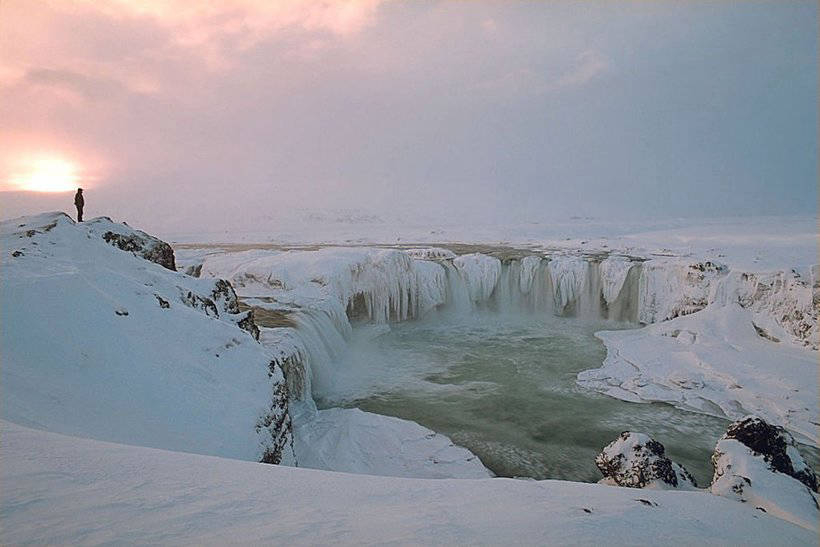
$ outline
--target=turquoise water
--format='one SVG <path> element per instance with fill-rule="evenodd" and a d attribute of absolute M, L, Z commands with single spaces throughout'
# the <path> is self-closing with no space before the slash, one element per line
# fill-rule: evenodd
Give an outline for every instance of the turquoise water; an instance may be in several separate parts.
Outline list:
<path fill-rule="evenodd" d="M 668 457 L 684 465 L 694 475 L 700 485 L 708 485 L 712 474 L 710 459 L 715 443 L 729 425 L 727 420 L 686 412 L 662 403 L 637 404 L 614 399 L 575 385 L 577 372 L 599 366 L 605 356 L 605 348 L 592 334 L 598 330 L 624 328 L 630 325 L 559 317 L 544 314 L 507 315 L 479 313 L 466 316 L 441 316 L 383 327 L 362 326 L 355 329 L 354 340 L 337 367 L 332 389 L 316 393 L 319 407 L 346 406 L 412 420 L 443 434 L 475 453 L 497 476 L 547 478 L 593 482 L 602 478 L 593 461 L 602 448 L 625 430 L 645 432 L 665 445 Z"/>

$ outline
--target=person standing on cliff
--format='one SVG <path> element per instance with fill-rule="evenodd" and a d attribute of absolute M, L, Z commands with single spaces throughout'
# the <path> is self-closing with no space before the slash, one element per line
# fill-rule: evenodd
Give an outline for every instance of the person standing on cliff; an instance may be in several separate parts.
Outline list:
<path fill-rule="evenodd" d="M 77 222 L 83 222 L 83 216 L 84 198 L 82 193 L 84 189 L 78 188 L 74 198 L 74 203 L 77 209 Z"/>

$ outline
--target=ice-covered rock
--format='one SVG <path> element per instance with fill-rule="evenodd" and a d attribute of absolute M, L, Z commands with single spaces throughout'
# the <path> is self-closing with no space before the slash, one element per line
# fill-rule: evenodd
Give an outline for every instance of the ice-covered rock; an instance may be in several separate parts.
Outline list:
<path fill-rule="evenodd" d="M 749 416 L 730 425 L 726 433 L 720 440 L 729 440 L 734 439 L 740 442 L 750 449 L 752 455 L 761 457 L 769 466 L 771 470 L 788 475 L 801 482 L 814 491 L 818 491 L 818 480 L 814 471 L 805 461 L 800 453 L 793 437 L 782 427 L 769 424 L 757 416 Z"/>
<path fill-rule="evenodd" d="M 820 287 L 813 273 L 818 267 L 813 266 L 802 273 L 794 269 L 773 270 L 756 272 L 743 269 L 731 269 L 724 265 L 709 261 L 695 262 L 678 258 L 657 258 L 643 263 L 640 278 L 638 319 L 643 323 L 650 324 L 697 312 L 712 304 L 722 305 L 736 304 L 754 313 L 757 324 L 765 331 L 779 331 L 783 336 L 774 336 L 779 340 L 787 339 L 817 350 L 820 344 L 820 331 L 818 327 L 818 313 L 820 309 Z"/>
<path fill-rule="evenodd" d="M 259 327 L 255 324 L 253 310 L 240 311 L 238 298 L 234 289 L 228 281 L 221 279 L 203 280 L 205 284 L 209 284 L 206 295 L 195 292 L 191 290 L 181 289 L 180 301 L 190 307 L 201 310 L 207 315 L 228 320 L 234 323 L 240 328 L 251 334 L 255 339 L 259 341 Z"/>
<path fill-rule="evenodd" d="M 266 297 L 301 305 L 308 301 L 315 307 L 326 301 L 328 307 L 338 307 L 377 322 L 415 318 L 434 307 L 444 303 L 446 279 L 444 268 L 436 262 L 415 260 L 403 251 L 391 249 L 353 248 L 328 248 L 315 251 L 254 251 L 208 256 L 204 260 L 200 276 L 228 279 L 243 297 Z"/>
<path fill-rule="evenodd" d="M 654 323 L 699 311 L 706 307 L 710 301 L 710 289 L 713 281 L 726 273 L 725 266 L 708 261 L 702 262 L 693 262 L 680 259 L 653 259 L 642 264 L 639 289 L 640 299 L 639 320 L 643 323 Z"/>
<path fill-rule="evenodd" d="M 815 298 L 818 289 L 813 286 L 816 282 L 805 278 L 794 270 L 782 271 L 754 273 L 750 272 L 730 272 L 716 287 L 714 301 L 721 304 L 735 303 L 754 312 L 761 327 L 765 325 L 770 330 L 783 330 L 787 337 L 801 344 L 817 349 L 820 342 L 820 335 L 818 329 L 818 310 L 820 310 L 820 298 Z"/>
<path fill-rule="evenodd" d="M 260 459 L 260 463 L 298 465 L 298 459 L 295 453 L 292 420 L 289 410 L 290 402 L 289 389 L 282 375 L 282 369 L 275 359 L 269 362 L 269 377 L 278 379 L 273 383 L 272 390 L 271 402 L 266 412 L 257 420 L 256 431 L 261 437 L 262 454 Z"/>
<path fill-rule="evenodd" d="M 750 416 L 732 424 L 717 443 L 712 459 L 715 470 L 710 490 L 714 494 L 748 503 L 761 510 L 810 529 L 817 529 L 820 516 L 816 494 L 818 483 L 815 473 L 802 457 L 792 436 L 782 427 L 774 426 L 755 416 Z"/>
<path fill-rule="evenodd" d="M 604 476 L 603 483 L 632 488 L 675 489 L 692 490 L 697 488 L 695 480 L 685 468 L 666 457 L 664 446 L 645 434 L 625 431 L 617 439 L 605 447 L 596 458 L 596 465 Z"/>

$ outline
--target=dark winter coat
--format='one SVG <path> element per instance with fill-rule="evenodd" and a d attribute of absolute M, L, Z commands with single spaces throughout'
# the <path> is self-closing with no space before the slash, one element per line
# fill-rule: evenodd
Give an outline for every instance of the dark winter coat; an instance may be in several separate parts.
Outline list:
<path fill-rule="evenodd" d="M 78 191 L 75 195 L 74 202 L 75 206 L 79 207 L 83 207 L 84 205 L 84 198 L 82 193 Z"/>

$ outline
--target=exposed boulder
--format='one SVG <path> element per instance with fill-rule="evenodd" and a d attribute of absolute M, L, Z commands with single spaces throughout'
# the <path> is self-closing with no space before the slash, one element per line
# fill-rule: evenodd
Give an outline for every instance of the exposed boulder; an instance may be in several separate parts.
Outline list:
<path fill-rule="evenodd" d="M 105 241 L 125 251 L 131 252 L 171 270 L 176 270 L 175 262 L 173 252 L 170 245 L 155 238 L 145 235 L 145 237 L 135 234 L 125 235 L 107 231 L 102 236 Z"/>
<path fill-rule="evenodd" d="M 712 459 L 715 470 L 710 490 L 714 494 L 750 504 L 761 510 L 808 528 L 816 529 L 819 514 L 816 493 L 818 482 L 815 473 L 802 457 L 792 436 L 784 428 L 769 424 L 757 417 L 748 417 L 732 424 L 717 444 Z"/>
<path fill-rule="evenodd" d="M 134 229 L 124 224 L 115 223 L 106 217 L 99 217 L 87 223 L 92 233 L 98 233 L 104 241 L 124 251 L 133 253 L 145 259 L 156 263 L 170 270 L 176 271 L 175 259 L 173 250 L 169 244 L 157 238 L 139 230 Z"/>
<path fill-rule="evenodd" d="M 818 491 L 818 480 L 815 473 L 803 458 L 792 435 L 782 427 L 769 424 L 759 417 L 749 416 L 730 425 L 726 433 L 720 440 L 736 439 L 752 451 L 753 455 L 762 457 L 772 470 L 786 474 L 798 480 L 814 491 Z"/>
<path fill-rule="evenodd" d="M 696 481 L 684 467 L 670 460 L 664 455 L 665 449 L 663 445 L 645 434 L 625 431 L 614 441 L 605 447 L 596 458 L 596 464 L 604 477 L 601 483 L 634 488 L 679 489 L 692 490 L 697 488 Z"/>

